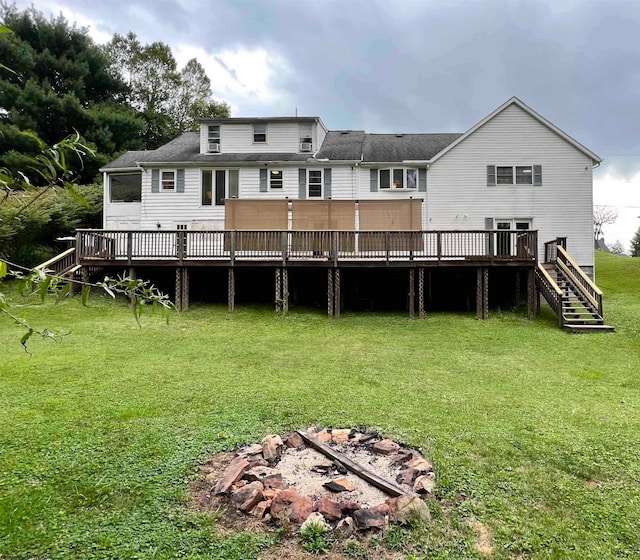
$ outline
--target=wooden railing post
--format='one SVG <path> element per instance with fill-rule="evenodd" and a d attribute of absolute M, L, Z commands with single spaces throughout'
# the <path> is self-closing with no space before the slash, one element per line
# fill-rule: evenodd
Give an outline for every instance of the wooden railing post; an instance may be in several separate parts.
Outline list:
<path fill-rule="evenodd" d="M 286 231 L 282 231 L 281 234 L 281 254 L 283 265 L 283 266 L 286 265 L 286 262 L 288 258 L 288 232 Z"/>
<path fill-rule="evenodd" d="M 387 264 L 389 261 L 389 232 L 387 231 L 384 232 L 385 246 L 385 252 Z"/>
<path fill-rule="evenodd" d="M 442 257 L 442 245 L 441 232 L 437 231 L 437 260 L 440 261 Z"/>
<path fill-rule="evenodd" d="M 231 265 L 234 266 L 235 264 L 236 241 L 236 230 L 229 231 L 230 235 L 230 257 Z"/>
<path fill-rule="evenodd" d="M 331 250 L 333 257 L 333 262 L 335 267 L 337 267 L 338 263 L 338 232 L 336 231 L 332 231 L 331 234 Z"/>
<path fill-rule="evenodd" d="M 131 265 L 132 259 L 133 238 L 133 234 L 131 231 L 127 232 L 127 261 L 129 265 Z"/>

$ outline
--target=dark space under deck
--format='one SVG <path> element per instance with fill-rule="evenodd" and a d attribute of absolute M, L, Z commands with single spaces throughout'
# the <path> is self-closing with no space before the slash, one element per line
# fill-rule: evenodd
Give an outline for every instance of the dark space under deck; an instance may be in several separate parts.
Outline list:
<path fill-rule="evenodd" d="M 152 281 L 162 292 L 174 293 L 178 309 L 187 309 L 190 302 L 227 303 L 231 312 L 236 305 L 255 304 L 275 305 L 277 311 L 285 312 L 292 307 L 326 308 L 329 316 L 336 317 L 346 311 L 399 311 L 422 317 L 429 311 L 476 311 L 479 319 L 487 318 L 489 308 L 510 310 L 526 304 L 529 318 L 534 317 L 536 304 L 534 272 L 536 262 L 537 232 L 476 231 L 472 232 L 199 232 L 116 232 L 84 230 L 77 233 L 78 263 L 86 267 L 100 267 L 114 273 L 133 274 Z M 205 233 L 214 242 L 203 243 Z"/>

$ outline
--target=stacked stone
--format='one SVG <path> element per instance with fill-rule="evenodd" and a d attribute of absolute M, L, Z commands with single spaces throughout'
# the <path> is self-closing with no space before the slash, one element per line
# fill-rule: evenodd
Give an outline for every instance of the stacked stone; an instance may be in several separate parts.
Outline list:
<path fill-rule="evenodd" d="M 364 508 L 352 501 L 340 501 L 323 498 L 316 500 L 299 494 L 297 490 L 287 484 L 277 466 L 281 456 L 286 448 L 300 449 L 306 446 L 299 434 L 292 432 L 284 436 L 268 435 L 261 442 L 238 450 L 220 478 L 213 473 L 207 476 L 206 481 L 213 485 L 213 494 L 229 496 L 230 504 L 238 510 L 257 518 L 282 524 L 320 523 L 345 536 L 357 530 L 376 529 L 387 529 L 391 523 L 404 523 L 412 516 L 426 521 L 430 518 L 429 509 L 423 500 L 415 495 L 406 495 L 389 498 L 382 503 L 370 508 Z M 343 444 L 348 443 L 364 445 L 374 453 L 389 456 L 392 465 L 399 467 L 396 482 L 420 494 L 431 494 L 435 487 L 435 475 L 431 464 L 417 451 L 403 447 L 389 439 L 383 439 L 375 433 L 346 429 L 320 429 L 312 433 L 319 442 L 330 444 Z M 355 489 L 346 478 L 335 478 L 323 486 L 334 492 L 347 494 Z"/>

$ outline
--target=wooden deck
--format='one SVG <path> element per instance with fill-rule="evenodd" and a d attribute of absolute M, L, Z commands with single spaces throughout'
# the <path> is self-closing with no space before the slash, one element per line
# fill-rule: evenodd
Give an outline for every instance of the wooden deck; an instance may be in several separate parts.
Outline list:
<path fill-rule="evenodd" d="M 198 231 L 187 230 L 167 231 L 152 231 L 78 230 L 76 235 L 77 263 L 86 266 L 167 266 L 180 267 L 211 266 L 328 267 L 366 267 L 495 266 L 517 266 L 534 267 L 537 262 L 537 231 L 490 230 L 460 231 Z"/>

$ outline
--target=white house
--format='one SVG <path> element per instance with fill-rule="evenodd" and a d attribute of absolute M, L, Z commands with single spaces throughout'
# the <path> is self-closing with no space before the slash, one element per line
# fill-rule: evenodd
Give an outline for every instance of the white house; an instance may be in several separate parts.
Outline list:
<path fill-rule="evenodd" d="M 447 298 L 476 304 L 479 319 L 487 316 L 489 304 L 516 306 L 525 298 L 532 318 L 540 294 L 551 303 L 563 326 L 592 320 L 603 326 L 601 293 L 592 282 L 594 274 L 592 170 L 602 159 L 514 96 L 464 133 L 374 134 L 356 130 L 328 130 L 319 117 L 229 118 L 202 120 L 198 131 L 186 133 L 156 150 L 128 152 L 104 167 L 104 231 L 78 232 L 78 263 L 94 266 L 176 267 L 176 298 L 183 308 L 188 303 L 189 273 L 194 277 L 206 271 L 207 286 L 223 271 L 228 272 L 227 290 L 230 310 L 234 305 L 236 274 L 254 277 L 267 266 L 275 270 L 275 300 L 286 308 L 289 300 L 289 271 L 294 281 L 294 296 L 317 278 L 318 266 L 327 269 L 328 314 L 339 314 L 345 299 L 361 300 L 373 274 L 390 274 L 376 285 L 395 284 L 408 272 L 407 304 L 412 315 L 415 300 L 422 316 L 425 302 L 432 306 Z"/>
<path fill-rule="evenodd" d="M 565 236 L 573 258 L 590 276 L 593 272 L 594 256 L 592 237 L 592 170 L 602 159 L 514 96 L 463 134 L 373 134 L 350 130 L 328 131 L 319 117 L 240 118 L 202 119 L 199 132 L 188 132 L 154 151 L 128 152 L 104 167 L 104 228 L 110 230 L 225 230 L 225 199 L 354 200 L 421 199 L 420 221 L 422 230 L 537 230 L 540 255 L 545 241 Z"/>

